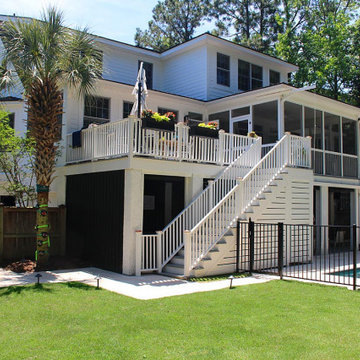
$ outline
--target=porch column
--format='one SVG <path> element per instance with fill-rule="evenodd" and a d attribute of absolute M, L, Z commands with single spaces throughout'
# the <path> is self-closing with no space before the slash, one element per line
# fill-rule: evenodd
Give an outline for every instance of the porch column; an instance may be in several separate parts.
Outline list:
<path fill-rule="evenodd" d="M 191 202 L 194 197 L 202 191 L 203 187 L 203 178 L 195 175 L 190 176 L 192 177 L 186 177 L 185 180 L 185 202 L 186 206 Z"/>
<path fill-rule="evenodd" d="M 123 241 L 123 273 L 127 275 L 135 275 L 136 253 L 136 230 L 142 230 L 143 216 L 144 179 L 144 176 L 141 170 L 125 169 L 125 176 L 124 199 L 124 218 Z"/>
<path fill-rule="evenodd" d="M 320 225 L 328 225 L 329 213 L 329 189 L 327 185 L 321 185 L 320 188 Z M 328 228 L 324 228 L 322 232 L 322 237 L 321 242 L 322 246 L 321 253 L 323 254 L 327 254 L 328 252 L 329 245 L 328 240 Z"/>
<path fill-rule="evenodd" d="M 279 141 L 281 139 L 283 135 L 285 130 L 284 119 L 284 101 L 281 96 L 278 101 L 278 137 Z"/>

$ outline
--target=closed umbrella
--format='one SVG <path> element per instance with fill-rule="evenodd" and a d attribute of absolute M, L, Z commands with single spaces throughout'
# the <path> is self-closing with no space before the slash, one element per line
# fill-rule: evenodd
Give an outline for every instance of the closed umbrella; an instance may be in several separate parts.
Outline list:
<path fill-rule="evenodd" d="M 137 112 L 137 117 L 140 118 L 142 111 L 147 108 L 146 102 L 146 98 L 148 94 L 146 82 L 146 75 L 145 70 L 143 67 L 143 62 L 141 62 L 138 74 L 136 83 L 132 93 L 135 96 L 136 100 L 132 108 L 130 115 L 135 115 Z"/>

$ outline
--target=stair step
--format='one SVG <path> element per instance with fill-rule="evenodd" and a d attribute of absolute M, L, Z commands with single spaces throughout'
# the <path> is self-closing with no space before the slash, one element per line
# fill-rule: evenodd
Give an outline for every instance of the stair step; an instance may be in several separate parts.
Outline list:
<path fill-rule="evenodd" d="M 200 265 L 198 265 L 194 267 L 193 270 L 200 270 L 204 269 L 204 267 Z"/>
<path fill-rule="evenodd" d="M 251 206 L 260 206 L 260 202 L 256 200 L 254 200 L 251 204 Z"/>
<path fill-rule="evenodd" d="M 264 194 L 268 193 L 272 193 L 272 190 L 269 188 L 267 188 L 264 190 L 263 191 Z"/>
<path fill-rule="evenodd" d="M 170 264 L 176 264 L 184 266 L 184 256 L 178 256 L 178 255 L 174 257 L 170 262 Z"/>
<path fill-rule="evenodd" d="M 279 172 L 282 174 L 288 174 L 288 171 L 285 169 L 284 169 Z"/>
<path fill-rule="evenodd" d="M 242 214 L 239 218 L 240 221 L 247 220 L 247 216 L 244 214 Z"/>
<path fill-rule="evenodd" d="M 233 236 L 234 235 L 231 229 L 230 229 L 224 234 L 225 238 L 227 236 Z"/>
<path fill-rule="evenodd" d="M 259 200 L 265 200 L 266 198 L 266 197 L 263 193 L 261 194 L 256 198 Z"/>
<path fill-rule="evenodd" d="M 214 247 L 209 251 L 210 253 L 213 252 L 219 252 L 219 250 L 216 246 Z"/>
<path fill-rule="evenodd" d="M 282 179 L 284 178 L 279 175 L 278 174 L 275 178 L 275 180 L 284 180 Z"/>
<path fill-rule="evenodd" d="M 168 263 L 164 268 L 164 272 L 167 273 L 172 274 L 183 275 L 184 273 L 184 267 L 183 265 Z"/>
<path fill-rule="evenodd" d="M 181 248 L 177 254 L 178 255 L 184 257 L 184 248 L 182 248 L 182 250 Z"/>
<path fill-rule="evenodd" d="M 253 207 L 248 207 L 245 211 L 245 213 L 253 213 L 254 212 L 252 208 Z"/>
<path fill-rule="evenodd" d="M 270 182 L 269 186 L 279 186 L 273 181 L 271 182 Z"/>
<path fill-rule="evenodd" d="M 223 238 L 219 240 L 216 244 L 226 244 L 227 243 L 225 239 Z"/>
<path fill-rule="evenodd" d="M 212 260 L 211 256 L 208 255 L 204 257 L 200 260 L 204 261 L 208 261 Z"/>

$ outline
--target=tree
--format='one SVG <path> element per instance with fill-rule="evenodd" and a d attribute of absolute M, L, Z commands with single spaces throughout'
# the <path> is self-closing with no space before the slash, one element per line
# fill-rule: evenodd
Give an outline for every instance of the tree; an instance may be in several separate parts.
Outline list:
<path fill-rule="evenodd" d="M 203 0 L 164 0 L 157 3 L 153 10 L 152 20 L 148 22 L 148 29 L 143 31 L 138 27 L 135 35 L 135 42 L 137 46 L 148 47 L 158 51 L 162 51 L 181 43 L 190 40 L 194 35 L 196 28 L 200 26 L 206 15 L 207 10 Z"/>
<path fill-rule="evenodd" d="M 15 131 L 10 125 L 9 122 L 8 113 L 0 109 L 0 171 L 4 174 L 6 182 L 3 187 L 9 195 L 14 197 L 16 203 L 22 207 L 28 207 L 33 204 L 36 198 L 36 194 L 34 181 L 35 176 L 34 167 L 34 142 L 30 137 L 17 135 Z"/>
<path fill-rule="evenodd" d="M 305 12 L 305 23 L 296 31 L 286 31 L 279 39 L 277 46 L 277 53 L 286 60 L 294 63 L 299 66 L 299 71 L 293 76 L 292 83 L 297 86 L 301 86 L 309 84 L 315 84 L 317 93 L 327 95 L 335 99 L 349 100 L 349 91 L 348 86 L 352 65 L 352 57 L 351 53 L 353 33 L 353 15 L 358 7 L 358 2 L 354 0 L 343 1 L 343 0 L 317 0 L 311 2 L 310 6 Z"/>
<path fill-rule="evenodd" d="M 101 74 L 101 52 L 96 48 L 93 37 L 84 30 L 72 30 L 63 26 L 63 14 L 55 8 L 50 8 L 42 14 L 41 20 L 21 21 L 6 21 L 1 26 L 0 36 L 5 49 L 4 60 L 2 67 L 1 81 L 2 87 L 8 87 L 18 76 L 25 91 L 25 100 L 27 105 L 29 134 L 35 140 L 35 171 L 38 208 L 37 217 L 37 245 L 36 256 L 39 265 L 47 263 L 49 254 L 48 227 L 48 212 L 49 188 L 52 183 L 58 146 L 58 136 L 61 125 L 58 120 L 58 116 L 62 114 L 62 86 L 76 87 L 80 94 L 89 93 L 93 87 L 95 81 Z"/>
<path fill-rule="evenodd" d="M 280 1 L 276 0 L 208 0 L 207 5 L 210 10 L 210 17 L 216 19 L 216 29 L 212 32 L 217 35 L 230 37 L 234 42 L 249 46 L 262 51 L 271 52 L 272 46 L 280 29 L 277 19 Z"/>

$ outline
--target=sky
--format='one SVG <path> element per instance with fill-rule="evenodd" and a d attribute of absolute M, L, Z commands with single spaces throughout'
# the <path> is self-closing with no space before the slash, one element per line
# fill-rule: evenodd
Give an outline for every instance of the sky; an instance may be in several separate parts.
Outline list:
<path fill-rule="evenodd" d="M 0 1 L 0 14 L 5 15 L 10 15 L 15 14 L 19 16 L 26 16 L 39 18 L 42 10 L 50 5 L 54 5 L 64 12 L 65 21 L 65 25 L 73 28 L 80 27 L 87 27 L 91 33 L 127 43 L 134 44 L 134 37 L 137 26 L 143 30 L 147 28 L 147 24 L 152 16 L 152 9 L 159 0 L 20 0 L 4 1 Z M 197 30 L 197 34 L 210 30 L 208 25 L 206 24 Z"/>

